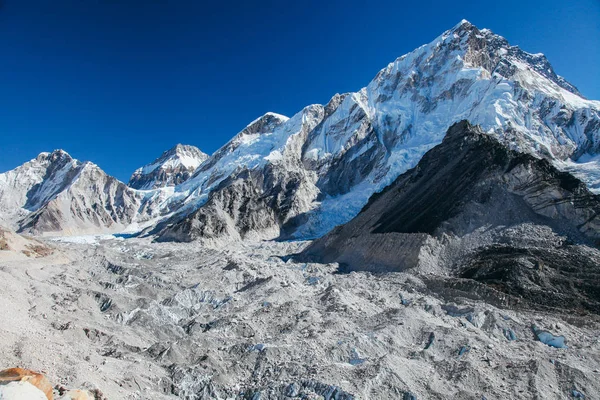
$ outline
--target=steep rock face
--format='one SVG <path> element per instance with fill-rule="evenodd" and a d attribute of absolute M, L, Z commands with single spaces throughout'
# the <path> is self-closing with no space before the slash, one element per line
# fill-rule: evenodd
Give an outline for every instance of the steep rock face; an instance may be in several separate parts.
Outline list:
<path fill-rule="evenodd" d="M 65 151 L 57 150 L 51 153 L 42 153 L 34 159 L 12 170 L 0 175 L 0 214 L 14 229 L 16 220 L 39 208 L 69 185 L 81 166 L 80 162 L 71 158 Z"/>
<path fill-rule="evenodd" d="M 81 233 L 91 233 L 122 230 L 132 222 L 137 215 L 143 200 L 143 196 L 116 179 L 109 176 L 96 165 L 88 162 L 83 163 L 70 157 L 65 151 L 59 150 L 52 153 L 42 153 L 35 159 L 11 171 L 0 175 L 0 203 L 5 217 L 12 227 L 22 232 L 37 234 L 46 233 L 66 234 Z"/>
<path fill-rule="evenodd" d="M 202 165 L 191 180 L 177 188 L 175 195 L 182 194 L 186 196 L 181 212 L 169 221 L 169 226 L 159 231 L 159 240 L 171 240 L 188 241 L 201 238 L 212 239 L 223 238 L 227 240 L 248 238 L 261 239 L 279 237 L 281 227 L 311 207 L 310 199 L 314 198 L 314 178 L 305 170 L 300 167 L 301 161 L 298 155 L 307 135 L 323 115 L 323 106 L 309 106 L 291 119 L 274 113 L 269 113 L 254 121 L 231 141 Z"/>
<path fill-rule="evenodd" d="M 268 200 L 261 192 L 264 184 L 263 176 L 244 169 L 240 174 L 222 182 L 221 186 L 210 193 L 209 198 L 205 205 L 163 233 L 161 240 L 165 241 L 170 240 L 182 242 L 188 242 L 199 238 L 210 239 L 217 239 L 221 237 L 228 237 L 236 239 L 244 239 L 247 233 L 264 234 L 269 235 L 273 227 L 271 222 L 277 217 L 273 209 L 269 207 Z"/>
<path fill-rule="evenodd" d="M 509 149 L 494 137 L 464 121 L 452 126 L 442 143 L 425 154 L 417 166 L 402 175 L 381 193 L 374 195 L 356 218 L 313 243 L 301 257 L 326 262 L 340 262 L 344 270 L 399 271 L 409 269 L 478 280 L 534 303 L 554 307 L 588 308 L 600 313 L 600 291 L 597 284 L 600 268 L 600 197 L 590 192 L 583 183 L 569 174 L 558 170 L 547 161 Z M 573 285 L 580 286 L 582 290 L 574 290 Z"/>
<path fill-rule="evenodd" d="M 164 187 L 175 186 L 184 182 L 192 176 L 197 167 L 203 163 L 209 156 L 193 146 L 179 144 L 167 151 L 151 163 L 136 170 L 131 177 L 128 186 L 141 190 L 149 190 Z"/>
<path fill-rule="evenodd" d="M 134 219 L 141 204 L 141 199 L 138 193 L 129 188 L 123 183 L 105 173 L 97 166 L 91 163 L 84 163 L 81 168 L 79 173 L 68 187 L 23 220 L 21 231 L 37 234 L 54 232 L 62 234 L 89 233 L 124 230 Z"/>
<path fill-rule="evenodd" d="M 214 190 L 224 190 L 225 182 L 240 182 L 236 177 L 243 170 L 254 171 L 246 175 L 276 176 L 275 181 L 266 178 L 254 198 L 236 199 L 234 203 L 255 205 L 226 214 L 250 221 L 250 216 L 241 217 L 244 212 L 262 207 L 263 197 L 278 199 L 267 203 L 270 229 L 264 230 L 265 220 L 256 226 L 242 226 L 244 230 L 256 230 L 261 238 L 292 237 L 305 238 L 318 237 L 355 216 L 373 193 L 381 190 L 402 173 L 416 165 L 426 151 L 439 144 L 452 123 L 465 119 L 477 124 L 511 148 L 550 160 L 553 164 L 578 176 L 593 190 L 600 188 L 596 165 L 600 139 L 600 103 L 583 99 L 576 88 L 555 74 L 544 55 L 527 53 L 488 30 L 480 30 L 464 21 L 433 41 L 398 59 L 382 70 L 367 87 L 358 92 L 334 96 L 328 104 L 309 106 L 290 119 L 270 113 L 252 123 L 199 168 L 194 177 L 177 189 L 173 199 L 182 205 L 168 230 L 158 234 L 162 238 L 175 237 L 169 232 L 176 230 L 180 239 L 186 230 L 182 224 L 196 229 L 205 222 L 190 224 L 189 220 L 207 213 L 202 210 Z M 248 182 L 247 191 L 230 191 L 232 196 L 247 192 L 253 183 Z M 214 209 L 211 213 L 213 222 L 218 214 Z M 190 233 L 188 237 L 203 237 Z"/>

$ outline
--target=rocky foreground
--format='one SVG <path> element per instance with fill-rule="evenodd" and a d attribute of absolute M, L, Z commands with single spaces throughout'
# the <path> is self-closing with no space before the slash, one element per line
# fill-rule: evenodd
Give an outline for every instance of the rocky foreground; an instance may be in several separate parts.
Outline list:
<path fill-rule="evenodd" d="M 5 311 L 0 329 L 1 368 L 19 366 L 44 372 L 56 388 L 98 391 L 107 399 L 298 399 L 534 399 L 596 398 L 600 392 L 600 318 L 585 309 L 566 312 L 537 310 L 485 301 L 486 294 L 503 295 L 480 283 L 449 287 L 431 284 L 430 273 L 414 271 L 375 275 L 368 272 L 336 273 L 339 264 L 293 263 L 286 255 L 301 252 L 306 242 L 247 244 L 221 249 L 111 237 L 75 238 L 79 243 L 49 242 L 55 252 L 40 258 L 4 258 L 0 265 L 0 303 Z"/>

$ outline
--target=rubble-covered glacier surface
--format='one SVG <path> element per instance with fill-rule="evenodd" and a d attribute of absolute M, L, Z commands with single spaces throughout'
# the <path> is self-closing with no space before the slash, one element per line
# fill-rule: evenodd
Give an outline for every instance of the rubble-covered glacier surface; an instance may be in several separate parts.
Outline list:
<path fill-rule="evenodd" d="M 4 366 L 19 366 L 45 371 L 52 381 L 67 387 L 98 388 L 110 399 L 360 399 L 416 398 L 421 399 L 565 399 L 575 391 L 593 399 L 600 393 L 600 326 L 597 315 L 557 311 L 553 313 L 503 308 L 457 296 L 451 299 L 426 287 L 425 276 L 414 273 L 371 274 L 366 272 L 336 273 L 337 264 L 308 264 L 286 261 L 288 255 L 302 250 L 306 242 L 267 242 L 216 249 L 193 244 L 155 243 L 137 239 L 100 238 L 49 243 L 57 248 L 53 255 L 34 259 L 4 260 L 0 265 L 0 302 L 5 310 L 0 328 L 0 352 Z M 546 346 L 531 329 L 535 329 L 565 339 L 566 348 Z"/>

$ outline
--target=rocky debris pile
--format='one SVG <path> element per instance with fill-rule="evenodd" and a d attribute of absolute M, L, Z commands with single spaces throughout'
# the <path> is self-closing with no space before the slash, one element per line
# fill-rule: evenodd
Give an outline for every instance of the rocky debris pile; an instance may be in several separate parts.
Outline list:
<path fill-rule="evenodd" d="M 49 245 L 33 238 L 20 235 L 9 229 L 0 226 L 0 260 L 6 260 L 12 258 L 35 257 L 33 258 L 45 257 L 53 254 L 54 249 Z"/>
<path fill-rule="evenodd" d="M 11 400 L 53 400 L 53 390 L 51 385 L 44 375 L 33 371 L 20 368 L 13 368 L 0 371 L 0 399 Z"/>
<path fill-rule="evenodd" d="M 56 243 L 72 259 L 66 264 L 49 264 L 38 258 L 4 264 L 0 271 L 0 302 L 15 310 L 0 327 L 0 350 L 6 363 L 35 365 L 66 388 L 100 389 L 109 398 L 132 400 L 143 398 L 234 399 L 388 399 L 411 395 L 419 399 L 495 399 L 566 398 L 574 389 L 588 397 L 599 392 L 600 351 L 598 315 L 565 309 L 537 310 L 500 301 L 504 293 L 471 279 L 421 274 L 414 270 L 384 274 L 364 272 L 336 273 L 339 264 L 294 263 L 285 256 L 299 252 L 307 243 L 271 242 L 222 249 L 167 243 L 153 243 L 138 239 L 99 238 L 94 242 Z M 562 336 L 567 347 L 547 346 Z"/>
<path fill-rule="evenodd" d="M 382 192 L 374 195 L 356 218 L 312 243 L 299 258 L 324 262 L 339 262 L 343 271 L 360 271 L 383 272 L 412 270 L 416 273 L 431 274 L 425 278 L 432 290 L 447 293 L 448 298 L 466 291 L 496 305 L 535 306 L 550 309 L 567 309 L 600 313 L 600 249 L 600 196 L 592 194 L 583 183 L 568 173 L 560 172 L 547 161 L 512 150 L 478 128 L 464 121 L 452 126 L 441 144 L 428 152 L 415 168 L 406 172 Z"/>

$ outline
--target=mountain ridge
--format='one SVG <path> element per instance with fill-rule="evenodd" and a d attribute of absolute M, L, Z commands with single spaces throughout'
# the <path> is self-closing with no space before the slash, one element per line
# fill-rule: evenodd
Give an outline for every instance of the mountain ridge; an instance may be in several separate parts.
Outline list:
<path fill-rule="evenodd" d="M 345 222 L 358 212 L 371 194 L 384 188 L 397 175 L 416 164 L 422 154 L 440 141 L 451 121 L 465 117 L 500 136 L 514 148 L 557 160 L 566 160 L 571 156 L 598 151 L 598 102 L 589 102 L 578 96 L 575 88 L 566 84 L 551 70 L 544 69 L 548 62 L 543 55 L 532 55 L 508 44 L 505 39 L 486 30 L 482 32 L 469 23 L 461 23 L 433 41 L 391 63 L 379 73 L 367 87 L 357 92 L 334 96 L 326 106 L 310 105 L 275 129 L 271 136 L 288 129 L 282 136 L 289 144 L 278 143 L 269 147 L 270 152 L 252 153 L 251 148 L 246 153 L 253 162 L 240 167 L 252 170 L 263 169 L 263 174 L 280 164 L 288 171 L 293 171 L 294 178 L 282 178 L 286 184 L 303 188 L 303 195 L 292 212 L 272 221 L 271 227 L 279 226 L 279 237 L 318 237 L 336 225 Z M 201 179 L 212 183 L 211 176 L 199 177 L 186 183 L 191 188 L 194 184 L 210 193 L 214 188 L 205 186 Z M 514 105 L 513 94 L 532 104 Z M 185 230 L 175 227 L 177 240 L 190 240 L 180 234 Z M 217 176 L 231 176 L 235 171 L 228 172 L 215 168 Z M 273 186 L 281 184 L 271 182 L 271 187 L 263 187 L 263 195 L 269 196 Z M 259 155 L 269 161 L 269 168 L 256 161 Z M 191 208 L 201 209 L 210 195 L 206 197 Z M 180 222 L 190 228 L 195 225 L 185 218 Z M 535 61 L 535 66 L 523 67 L 522 62 Z M 264 231 L 264 238 L 278 237 L 271 232 Z M 415 75 L 411 72 L 424 65 L 423 72 Z M 235 209 L 227 218 L 239 219 Z M 191 189 L 191 194 L 185 201 L 198 198 Z M 548 79 L 535 71 L 543 70 Z M 432 85 L 436 79 L 441 81 L 438 86 Z M 579 130 L 577 119 L 584 124 Z M 168 230 L 164 236 L 174 236 Z M 415 126 L 415 118 L 422 121 Z M 287 149 L 289 157 L 282 157 Z"/>
<path fill-rule="evenodd" d="M 196 240 L 313 238 L 321 236 L 337 225 L 347 222 L 357 214 L 372 194 L 382 190 L 398 176 L 416 165 L 425 152 L 440 143 L 451 123 L 466 119 L 494 135 L 513 149 L 551 160 L 553 164 L 583 179 L 592 190 L 600 191 L 600 158 L 594 158 L 600 151 L 600 102 L 587 100 L 580 96 L 578 90 L 555 73 L 544 55 L 527 53 L 486 29 L 480 30 L 466 20 L 428 43 L 398 58 L 381 70 L 367 86 L 355 93 L 335 94 L 326 105 L 309 105 L 290 118 L 274 113 L 267 113 L 252 122 L 194 170 L 179 178 L 160 178 L 168 185 L 129 196 L 137 211 L 131 216 L 128 230 L 156 235 L 161 240 Z M 145 181 L 153 187 L 157 182 L 154 177 Z M 257 212 L 264 217 L 259 221 L 254 217 Z"/>

